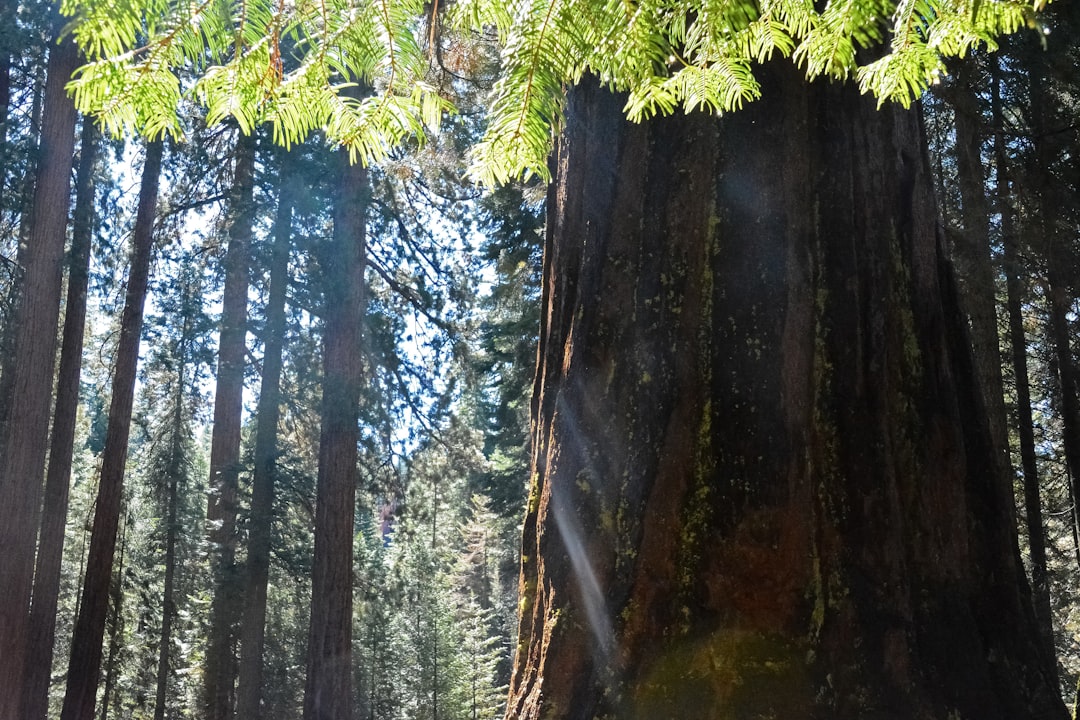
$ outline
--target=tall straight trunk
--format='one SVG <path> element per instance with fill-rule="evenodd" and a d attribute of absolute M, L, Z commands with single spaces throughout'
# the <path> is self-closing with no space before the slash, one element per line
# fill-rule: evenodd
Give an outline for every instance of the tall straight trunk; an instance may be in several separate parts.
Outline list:
<path fill-rule="evenodd" d="M 109 712 L 118 673 L 123 627 L 123 575 L 129 519 L 125 517 L 123 526 L 119 529 L 120 539 L 119 554 L 110 588 L 110 599 L 111 621 L 109 625 L 109 642 L 105 668 L 105 673 L 100 720 L 108 720 Z"/>
<path fill-rule="evenodd" d="M 92 119 L 83 118 L 80 158 L 76 179 L 76 197 L 73 219 L 72 241 L 68 261 L 68 280 L 58 379 L 46 478 L 43 513 L 39 538 L 33 589 L 23 695 L 22 717 L 28 720 L 45 720 L 48 708 L 48 693 L 55 635 L 55 629 L 79 396 L 91 245 L 94 229 L 94 169 L 98 156 L 99 134 Z"/>
<path fill-rule="evenodd" d="M 357 480 L 358 404 L 362 372 L 360 331 L 365 305 L 363 274 L 366 252 L 365 216 L 369 193 L 369 178 L 363 166 L 350 164 L 343 150 L 338 155 L 339 176 L 334 203 L 333 238 L 319 260 L 324 282 L 323 379 L 310 624 L 303 712 L 303 720 L 350 720 L 352 716 L 352 630 L 353 540 L 355 493 Z"/>
<path fill-rule="evenodd" d="M 131 259 L 116 355 L 111 400 L 86 572 L 78 615 L 75 623 L 61 720 L 89 720 L 93 718 L 101 667 L 102 647 L 108 604 L 108 592 L 113 565 L 122 500 L 124 478 L 145 300 L 147 291 L 163 146 L 161 139 L 147 143 L 142 172 L 138 208 L 132 238 Z"/>
<path fill-rule="evenodd" d="M 954 257 L 958 260 L 962 306 L 970 321 L 972 343 L 978 377 L 988 412 L 999 472 L 1002 478 L 1010 477 L 1011 471 L 1000 345 L 998 330 L 995 274 L 991 253 L 989 234 L 990 218 L 982 153 L 983 142 L 988 136 L 982 118 L 979 99 L 981 84 L 976 59 L 972 56 L 960 64 L 952 99 L 955 113 L 955 151 L 957 175 L 962 205 L 961 214 L 963 226 L 954 248 Z"/>
<path fill-rule="evenodd" d="M 191 304 L 194 290 L 189 280 L 184 279 L 182 289 L 180 333 L 175 354 L 176 372 L 172 397 L 171 420 L 168 437 L 168 448 L 164 471 L 165 556 L 162 601 L 162 621 L 160 630 L 154 713 L 155 720 L 162 720 L 166 717 L 173 641 L 173 627 L 178 613 L 177 602 L 177 574 L 179 567 L 178 545 L 182 528 L 179 516 L 181 492 L 181 485 L 186 479 L 188 461 L 186 445 L 189 429 L 186 419 L 185 401 L 189 380 L 187 373 L 195 324 Z"/>
<path fill-rule="evenodd" d="M 589 82 L 571 91 L 549 199 L 540 344 L 533 400 L 533 484 L 523 532 L 519 641 L 506 717 L 513 720 L 588 718 L 825 718 L 1029 720 L 1066 717 L 1048 658 L 1041 651 L 1019 556 L 1011 488 L 996 472 L 995 453 L 954 287 L 943 255 L 922 130 L 915 112 L 876 105 L 847 84 L 805 81 L 796 68 L 771 62 L 759 70 L 764 99 L 720 119 L 702 113 L 629 124 L 621 114 L 625 100 Z"/>
<path fill-rule="evenodd" d="M 22 720 L 20 705 L 24 674 L 34 562 L 42 496 L 56 350 L 66 225 L 70 200 L 70 173 L 72 169 L 76 112 L 63 87 L 79 62 L 75 45 L 69 40 L 52 46 L 48 62 L 43 132 L 29 243 L 19 255 L 22 265 L 21 297 L 13 322 L 12 362 L 9 367 L 11 393 L 5 410 L 12 421 L 3 424 L 0 436 L 0 549 L 0 680 L 0 716 L 0 720 Z"/>
<path fill-rule="evenodd" d="M 272 527 L 281 396 L 280 389 L 286 322 L 285 308 L 289 281 L 289 259 L 292 237 L 292 210 L 295 199 L 296 181 L 290 170 L 291 158 L 283 153 L 279 172 L 281 178 L 270 270 L 269 291 L 265 314 L 266 318 L 261 383 L 257 412 L 249 539 L 240 643 L 240 656 L 237 701 L 237 717 L 247 720 L 257 720 L 261 715 L 263 656 Z"/>
<path fill-rule="evenodd" d="M 173 624 L 176 616 L 176 593 L 177 541 L 180 530 L 178 520 L 179 484 L 182 471 L 183 394 L 184 382 L 184 360 L 181 355 L 180 368 L 171 434 L 171 453 L 166 494 L 166 532 L 164 581 L 162 603 L 162 621 L 159 639 L 159 652 L 156 682 L 154 720 L 164 720 L 166 712 Z"/>
<path fill-rule="evenodd" d="M 1027 526 L 1035 614 L 1039 623 L 1040 635 L 1047 652 L 1054 653 L 1053 627 L 1045 535 L 1027 361 L 1027 343 L 1024 329 L 1023 310 L 1024 278 L 1027 274 L 1017 246 L 1018 240 L 1013 211 L 1001 95 L 1000 64 L 994 59 L 991 95 L 996 181 L 995 195 L 997 199 L 1003 249 L 1003 267 L 1006 278 L 1006 304 L 1008 319 L 1010 353 L 1016 393 L 1016 412 L 1015 423 L 1019 444 L 1025 503 L 1025 518 Z"/>
<path fill-rule="evenodd" d="M 238 588 L 239 580 L 235 564 L 237 497 L 239 481 L 243 389 L 246 350 L 247 304 L 253 212 L 253 189 L 255 146 L 255 136 L 240 134 L 236 144 L 232 195 L 230 202 L 229 244 L 224 261 L 225 276 L 219 337 L 213 429 L 211 442 L 208 517 L 211 552 L 211 572 L 214 585 L 204 679 L 206 720 L 229 720 L 234 712 L 234 684 L 236 676 L 235 633 L 239 603 Z"/>

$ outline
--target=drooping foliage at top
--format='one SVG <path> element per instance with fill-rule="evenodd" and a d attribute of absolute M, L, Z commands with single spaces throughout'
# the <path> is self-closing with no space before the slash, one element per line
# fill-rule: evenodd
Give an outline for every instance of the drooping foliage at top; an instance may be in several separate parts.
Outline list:
<path fill-rule="evenodd" d="M 565 88 L 590 72 L 612 87 L 629 93 L 626 111 L 633 120 L 677 109 L 729 112 L 760 95 L 752 67 L 777 55 L 790 58 L 811 77 L 856 78 L 864 92 L 907 105 L 944 71 L 943 56 L 962 56 L 975 45 L 993 46 L 998 35 L 1036 24 L 1035 13 L 1046 0 L 733 0 L 458 0 L 449 13 L 453 25 L 462 29 L 494 28 L 503 48 L 503 69 L 490 100 L 488 132 L 473 152 L 472 175 L 491 184 L 528 173 L 548 174 L 544 162 L 562 118 Z M 245 131 L 260 122 L 272 123 L 278 141 L 292 144 L 319 128 L 367 161 L 377 161 L 404 138 L 435 126 L 447 103 L 426 79 L 441 18 L 439 4 L 412 0 L 65 0 L 64 10 L 77 19 L 73 30 L 89 61 L 71 84 L 79 110 L 96 112 L 113 132 L 133 128 L 149 134 L 178 131 L 175 108 L 185 93 L 206 106 L 211 123 L 232 116 Z M 176 71 L 193 68 L 198 80 L 185 88 Z M 360 97 L 340 91 L 357 83 L 369 90 Z"/>

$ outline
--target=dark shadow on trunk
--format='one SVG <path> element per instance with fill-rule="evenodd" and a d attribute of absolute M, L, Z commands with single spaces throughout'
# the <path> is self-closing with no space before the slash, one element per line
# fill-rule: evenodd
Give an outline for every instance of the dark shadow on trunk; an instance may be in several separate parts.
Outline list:
<path fill-rule="evenodd" d="M 699 114 L 630 125 L 622 117 L 623 100 L 589 83 L 572 91 L 549 199 L 541 341 L 533 403 L 534 481 L 523 536 L 520 633 L 507 718 L 707 718 L 738 717 L 1016 720 L 1065 717 L 1049 658 L 1042 653 L 1017 547 L 1011 488 L 999 473 L 965 328 L 942 249 L 918 114 L 876 104 L 848 85 L 805 82 L 794 68 L 773 63 L 761 70 L 764 99 L 721 119 Z"/>

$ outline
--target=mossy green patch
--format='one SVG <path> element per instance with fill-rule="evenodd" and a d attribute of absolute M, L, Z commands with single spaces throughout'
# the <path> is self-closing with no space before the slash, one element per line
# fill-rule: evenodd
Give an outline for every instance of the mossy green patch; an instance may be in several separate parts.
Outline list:
<path fill-rule="evenodd" d="M 633 708 L 628 717 L 639 719 L 667 718 L 725 720 L 729 718 L 779 718 L 785 716 L 785 711 L 809 707 L 813 702 L 812 687 L 805 665 L 805 649 L 778 635 L 735 628 L 721 628 L 705 636 L 691 634 L 682 637 L 660 652 L 646 668 L 631 694 Z"/>

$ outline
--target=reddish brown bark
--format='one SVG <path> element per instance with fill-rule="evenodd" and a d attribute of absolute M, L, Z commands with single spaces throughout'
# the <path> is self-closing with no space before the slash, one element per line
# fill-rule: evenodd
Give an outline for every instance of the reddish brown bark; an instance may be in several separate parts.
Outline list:
<path fill-rule="evenodd" d="M 622 118 L 623 100 L 591 84 L 572 91 L 549 199 L 542 326 L 533 412 L 534 476 L 523 538 L 521 631 L 506 718 L 880 718 L 1065 718 L 1047 658 L 1041 653 L 1017 548 L 1011 489 L 996 473 L 993 446 L 954 289 L 943 259 L 918 114 L 876 105 L 847 85 L 805 82 L 794 69 L 772 65 L 761 70 L 765 99 L 727 117 L 680 116 L 631 125 Z"/>
<path fill-rule="evenodd" d="M 63 87 L 78 63 L 78 53 L 70 41 L 53 45 L 49 55 L 40 155 L 29 241 L 19 256 L 22 266 L 21 298 L 15 318 L 12 362 L 9 367 L 11 392 L 4 410 L 11 420 L 0 427 L 0 586 L 0 689 L 0 720 L 22 720 L 20 708 L 36 542 L 39 524 L 55 362 L 66 224 L 70 202 L 70 184 L 76 112 Z"/>
<path fill-rule="evenodd" d="M 26 720 L 45 720 L 48 708 L 48 691 L 51 673 L 57 609 L 79 395 L 91 244 L 94 228 L 94 193 L 93 176 L 98 152 L 99 134 L 92 120 L 84 119 L 81 140 L 80 160 L 76 180 L 76 202 L 74 210 L 64 322 L 53 422 L 46 479 L 43 514 L 36 561 L 23 692 L 22 716 Z"/>
<path fill-rule="evenodd" d="M 332 240 L 319 259 L 324 285 L 323 381 L 310 628 L 303 710 L 303 720 L 349 720 L 352 716 L 352 602 L 353 540 L 357 460 L 359 394 L 362 370 L 360 332 L 365 300 L 363 273 L 366 252 L 365 217 L 368 198 L 368 175 L 362 165 L 350 165 L 343 150 L 339 157 L 341 170 L 334 201 L 334 227 Z"/>
<path fill-rule="evenodd" d="M 239 482 L 243 387 L 246 351 L 247 307 L 253 210 L 253 181 L 255 150 L 255 136 L 240 135 L 236 145 L 228 247 L 224 261 L 225 279 L 219 340 L 213 427 L 210 461 L 209 497 L 207 514 L 214 586 L 206 662 L 204 690 L 207 720 L 228 720 L 234 713 L 234 685 L 236 677 L 235 630 L 239 605 L 238 576 L 235 564 L 237 496 Z"/>
<path fill-rule="evenodd" d="M 122 505 L 123 487 L 145 301 L 147 289 L 163 147 L 161 139 L 147 144 L 142 173 L 136 220 L 132 236 L 131 259 L 116 355 L 108 422 L 92 531 L 79 610 L 74 628 L 61 720 L 93 720 L 101 668 L 102 650 L 119 521 Z"/>

